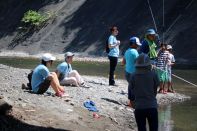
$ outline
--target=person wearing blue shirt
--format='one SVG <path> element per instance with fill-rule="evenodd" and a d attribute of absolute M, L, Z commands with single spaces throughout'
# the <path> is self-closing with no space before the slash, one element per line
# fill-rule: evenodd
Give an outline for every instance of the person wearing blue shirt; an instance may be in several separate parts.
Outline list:
<path fill-rule="evenodd" d="M 55 72 L 49 72 L 48 67 L 52 66 L 53 61 L 57 58 L 53 57 L 50 53 L 45 53 L 42 57 L 42 61 L 33 71 L 31 82 L 31 84 L 33 92 L 37 93 L 38 94 L 42 94 L 46 92 L 48 90 L 49 86 L 51 86 L 55 92 L 55 94 L 56 96 L 61 97 L 65 96 L 64 89 L 64 87 L 60 86 L 60 85 L 59 81 Z"/>
<path fill-rule="evenodd" d="M 63 85 L 70 85 L 79 87 L 80 86 L 84 86 L 85 84 L 83 79 L 80 75 L 77 70 L 73 70 L 71 64 L 72 63 L 74 54 L 71 52 L 66 52 L 65 57 L 65 62 L 63 62 L 57 66 L 56 73 L 60 81 L 60 84 Z"/>
<path fill-rule="evenodd" d="M 116 36 L 118 35 L 118 31 L 117 27 L 114 26 L 110 28 L 111 35 L 109 37 L 108 41 L 108 45 L 110 50 L 108 54 L 108 57 L 110 61 L 110 65 L 109 78 L 109 85 L 115 86 L 114 73 L 118 62 L 119 52 L 119 48 L 120 42 L 121 41 L 117 40 Z"/>
<path fill-rule="evenodd" d="M 134 73 L 136 69 L 135 68 L 135 61 L 139 55 L 137 50 L 140 45 L 141 47 L 141 45 L 140 41 L 138 37 L 131 37 L 130 40 L 130 44 L 129 42 L 130 47 L 131 48 L 127 49 L 125 53 L 123 58 L 122 65 L 125 65 L 125 76 L 128 83 L 129 81 L 129 79 L 132 73 Z"/>

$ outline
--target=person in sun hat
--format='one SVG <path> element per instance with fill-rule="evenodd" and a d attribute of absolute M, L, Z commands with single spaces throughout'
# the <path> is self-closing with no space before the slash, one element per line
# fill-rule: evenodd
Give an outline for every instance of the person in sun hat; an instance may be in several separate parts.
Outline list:
<path fill-rule="evenodd" d="M 31 82 L 31 84 L 33 92 L 37 93 L 38 94 L 42 94 L 46 92 L 48 90 L 49 86 L 51 86 L 55 92 L 55 95 L 59 97 L 67 96 L 66 95 L 64 91 L 64 87 L 61 86 L 59 82 L 58 78 L 55 72 L 49 72 L 48 66 L 49 67 L 51 67 L 54 60 L 56 60 L 56 58 L 49 53 L 44 53 L 41 59 L 41 64 L 38 65 L 33 71 Z"/>
<path fill-rule="evenodd" d="M 130 48 L 129 46 L 129 50 L 128 48 L 125 53 L 122 61 L 122 65 L 125 65 L 125 76 L 128 83 L 129 81 L 129 79 L 132 73 L 135 72 L 135 66 L 134 64 L 136 59 L 139 55 L 137 50 L 141 45 L 140 41 L 138 37 L 131 37 L 129 41 L 130 41 L 129 44 Z"/>
<path fill-rule="evenodd" d="M 143 41 L 142 40 L 142 45 L 140 49 L 140 53 L 144 53 L 148 55 L 150 57 L 152 64 L 155 64 L 155 59 L 157 58 L 157 54 L 156 50 L 157 46 L 155 42 L 156 41 L 156 37 L 157 35 L 154 29 L 148 29 L 145 34 L 145 37 Z"/>
<path fill-rule="evenodd" d="M 139 131 L 146 131 L 146 120 L 148 120 L 149 128 L 150 131 L 158 131 L 158 112 L 157 107 L 158 107 L 156 98 L 157 90 L 158 85 L 159 87 L 159 82 L 157 74 L 152 70 L 151 69 L 151 62 L 149 56 L 143 53 L 141 54 L 140 54 L 136 60 L 135 67 L 136 65 L 136 70 L 131 77 L 129 81 L 128 94 L 128 99 L 130 100 L 129 105 L 131 107 L 135 108 L 135 109 L 134 113 L 137 125 Z"/>
<path fill-rule="evenodd" d="M 167 45 L 167 49 L 169 52 L 168 58 L 166 59 L 168 59 L 167 64 L 168 80 L 167 78 L 168 83 L 168 87 L 167 92 L 171 92 L 174 93 L 174 91 L 172 87 L 172 72 L 171 74 L 172 70 L 171 69 L 174 64 L 175 64 L 175 60 L 174 56 L 172 52 L 172 46 L 171 45 Z"/>
<path fill-rule="evenodd" d="M 65 62 L 63 62 L 57 66 L 56 73 L 60 81 L 60 84 L 63 85 L 70 85 L 79 87 L 80 86 L 84 86 L 85 84 L 83 79 L 80 74 L 79 74 L 77 70 L 73 70 L 71 64 L 73 61 L 74 54 L 71 52 L 66 52 L 64 56 L 65 56 Z"/>

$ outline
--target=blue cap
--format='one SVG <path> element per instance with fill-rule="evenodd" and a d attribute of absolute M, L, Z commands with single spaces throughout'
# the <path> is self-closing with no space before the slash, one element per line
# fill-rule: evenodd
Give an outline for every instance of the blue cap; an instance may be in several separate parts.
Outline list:
<path fill-rule="evenodd" d="M 149 29 L 146 31 L 146 35 L 150 35 L 148 34 L 152 35 L 156 35 L 156 33 L 154 29 Z"/>
<path fill-rule="evenodd" d="M 140 41 L 138 37 L 131 37 L 130 39 L 130 43 L 135 44 L 139 46 L 143 45 L 141 44 Z"/>

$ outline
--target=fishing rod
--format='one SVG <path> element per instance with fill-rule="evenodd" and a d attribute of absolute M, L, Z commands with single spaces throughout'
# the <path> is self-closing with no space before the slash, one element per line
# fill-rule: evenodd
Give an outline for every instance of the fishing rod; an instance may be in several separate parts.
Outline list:
<path fill-rule="evenodd" d="M 195 87 L 197 87 L 197 85 L 179 76 L 172 73 L 172 77 L 173 76 L 185 82 L 194 86 Z M 167 73 L 167 71 L 165 70 L 163 70 L 159 68 L 154 65 L 152 65 L 152 67 L 158 69 Z"/>
<path fill-rule="evenodd" d="M 156 33 L 157 31 L 157 27 L 154 17 L 151 6 L 149 0 L 147 0 L 147 1 L 150 11 L 153 21 L 155 27 Z"/>

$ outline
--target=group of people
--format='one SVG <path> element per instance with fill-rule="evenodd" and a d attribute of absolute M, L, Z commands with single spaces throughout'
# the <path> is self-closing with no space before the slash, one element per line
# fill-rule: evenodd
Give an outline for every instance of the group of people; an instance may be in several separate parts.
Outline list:
<path fill-rule="evenodd" d="M 174 92 L 172 87 L 171 76 L 171 67 L 175 62 L 174 56 L 172 53 L 172 46 L 164 43 L 159 43 L 161 48 L 157 49 L 156 38 L 157 35 L 154 29 L 147 29 L 144 40 L 141 43 L 138 37 L 131 37 L 129 41 L 129 47 L 124 54 L 123 60 L 122 61 L 122 65 L 125 65 L 125 77 L 129 85 L 128 88 L 128 97 L 129 101 L 128 106 L 135 108 L 134 114 L 135 114 L 136 121 L 139 131 L 146 131 L 146 119 L 148 120 L 149 126 L 150 131 L 158 131 L 158 118 L 157 103 L 156 96 L 157 92 L 160 93 L 166 94 L 166 92 Z M 121 42 L 115 37 L 118 35 L 118 30 L 115 26 L 110 29 L 111 34 L 108 40 L 109 50 L 108 57 L 110 62 L 109 81 L 109 85 L 114 86 L 116 85 L 114 79 L 114 72 L 116 68 L 118 60 L 119 52 L 119 46 Z M 169 89 L 165 90 L 165 83 L 168 83 L 168 88 Z M 156 89 L 159 87 L 159 90 Z"/>
<path fill-rule="evenodd" d="M 139 54 L 143 53 L 149 56 L 152 66 L 157 73 L 159 78 L 160 84 L 160 88 L 158 92 L 161 93 L 165 94 L 168 92 L 174 92 L 173 88 L 172 87 L 171 70 L 171 66 L 174 65 L 175 61 L 174 56 L 172 53 L 172 46 L 165 43 L 159 43 L 160 48 L 157 47 L 156 40 L 157 33 L 153 30 L 155 29 L 148 29 L 146 32 L 144 40 L 141 43 L 138 37 L 131 37 L 129 40 L 129 47 L 124 54 L 123 60 L 122 61 L 122 65 L 125 65 L 125 77 L 128 82 L 131 75 L 131 74 L 135 72 L 135 62 Z M 115 26 L 110 28 L 111 35 L 109 37 L 108 41 L 108 45 L 110 50 L 108 54 L 108 56 L 110 63 L 109 80 L 109 84 L 110 86 L 114 86 L 118 85 L 115 82 L 114 77 L 114 73 L 118 62 L 119 52 L 119 48 L 120 42 L 116 37 L 118 34 L 118 28 Z M 169 89 L 165 90 L 165 83 L 167 83 Z"/>
<path fill-rule="evenodd" d="M 167 90 L 167 92 L 174 92 L 172 88 L 171 77 L 171 66 L 176 62 L 172 53 L 172 46 L 164 43 L 160 43 L 160 47 L 157 51 L 157 45 L 155 42 L 157 33 L 152 29 L 146 31 L 144 41 L 140 42 L 139 38 L 134 36 L 129 39 L 129 47 L 124 54 L 122 65 L 125 65 L 125 77 L 129 85 L 128 88 L 128 92 L 129 106 L 135 108 L 135 112 L 134 112 L 138 128 L 139 131 L 146 131 L 146 119 L 148 119 L 150 131 L 158 131 L 158 118 L 157 103 L 156 96 L 157 92 L 165 94 Z M 54 72 L 50 72 L 48 68 L 52 66 L 53 62 L 56 58 L 49 53 L 44 53 L 41 59 L 41 63 L 33 71 L 31 81 L 31 86 L 33 91 L 38 94 L 42 94 L 47 91 L 50 85 L 54 91 L 56 96 L 60 97 L 69 96 L 66 94 L 63 86 L 67 85 L 80 86 L 84 86 L 84 80 L 76 70 L 73 70 L 71 64 L 73 60 L 74 54 L 71 52 L 66 52 L 64 58 L 65 56 L 65 61 L 58 65 Z M 116 86 L 114 78 L 114 73 L 118 62 L 120 41 L 116 37 L 118 34 L 118 28 L 114 26 L 110 28 L 111 34 L 107 42 L 109 50 L 108 57 L 110 62 L 109 81 L 109 86 Z M 164 89 L 166 81 L 168 84 L 168 89 L 166 90 Z M 158 87 L 160 87 L 158 91 L 157 90 Z"/>
<path fill-rule="evenodd" d="M 66 94 L 63 86 L 68 85 L 77 86 L 84 86 L 84 81 L 83 79 L 78 72 L 78 71 L 72 69 L 71 63 L 72 63 L 74 55 L 72 52 L 67 52 L 65 55 L 65 62 L 63 62 L 57 66 L 57 68 L 55 72 L 50 72 L 48 68 L 52 66 L 54 60 L 56 60 L 56 58 L 49 53 L 44 53 L 41 59 L 41 64 L 38 65 L 33 71 L 31 81 L 31 85 L 33 92 L 37 93 L 38 94 L 42 94 L 46 92 L 50 86 L 52 87 L 55 92 L 55 95 L 59 97 L 69 96 Z"/>

